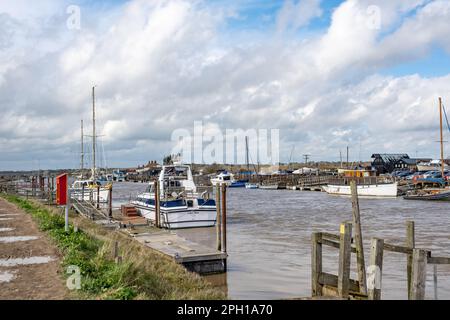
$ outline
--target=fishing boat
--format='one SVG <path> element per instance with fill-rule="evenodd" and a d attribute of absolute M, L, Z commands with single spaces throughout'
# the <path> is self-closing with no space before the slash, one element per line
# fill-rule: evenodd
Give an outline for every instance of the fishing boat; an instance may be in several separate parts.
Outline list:
<path fill-rule="evenodd" d="M 354 180 L 357 182 L 358 197 L 383 197 L 394 198 L 398 196 L 398 182 L 393 182 L 388 179 L 376 177 L 376 171 L 358 167 L 353 169 L 343 169 L 339 171 L 339 175 L 342 175 L 334 181 L 325 186 L 322 186 L 322 190 L 332 195 L 351 196 L 351 189 L 350 182 Z"/>
<path fill-rule="evenodd" d="M 194 182 L 190 166 L 179 164 L 163 166 L 158 179 L 160 207 L 160 215 L 159 220 L 163 228 L 174 229 L 204 227 L 210 227 L 215 225 L 216 221 L 216 204 L 214 199 L 210 199 L 208 192 L 198 193 L 197 188 Z M 148 188 L 144 193 L 140 194 L 131 202 L 142 216 L 151 221 L 156 221 L 156 198 L 157 190 L 154 182 L 150 182 Z"/>
<path fill-rule="evenodd" d="M 396 182 L 394 183 L 368 184 L 358 184 L 357 186 L 358 196 L 363 197 L 397 197 L 398 193 L 398 183 Z M 334 195 L 340 195 L 351 196 L 351 189 L 350 185 L 330 184 L 321 188 L 329 194 Z"/>

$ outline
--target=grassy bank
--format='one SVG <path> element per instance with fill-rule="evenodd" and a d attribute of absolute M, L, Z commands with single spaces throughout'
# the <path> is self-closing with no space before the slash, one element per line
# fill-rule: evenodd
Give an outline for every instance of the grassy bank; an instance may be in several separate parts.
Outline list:
<path fill-rule="evenodd" d="M 60 210 L 44 206 L 36 202 L 15 196 L 3 196 L 6 200 L 15 204 L 33 217 L 41 230 L 47 233 L 61 251 L 63 257 L 62 266 L 64 270 L 71 265 L 78 266 L 81 271 L 81 290 L 76 291 L 75 298 L 92 299 L 225 299 L 224 294 L 197 275 L 189 272 L 169 258 L 149 248 L 144 247 L 125 235 L 112 231 L 108 231 L 93 223 L 77 216 L 71 216 L 70 232 L 66 233 L 64 229 L 64 218 Z M 113 247 L 115 242 L 119 243 L 120 255 L 123 259 L 122 263 L 116 264 L 112 255 Z M 75 232 L 74 224 L 79 229 Z"/>

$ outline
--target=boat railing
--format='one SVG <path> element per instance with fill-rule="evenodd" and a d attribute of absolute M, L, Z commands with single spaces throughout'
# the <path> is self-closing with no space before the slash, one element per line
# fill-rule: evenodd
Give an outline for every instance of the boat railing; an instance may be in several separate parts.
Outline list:
<path fill-rule="evenodd" d="M 355 180 L 358 185 L 369 185 L 386 184 L 390 184 L 394 182 L 392 178 L 386 177 L 372 176 L 374 177 L 336 177 L 329 179 L 329 184 L 338 185 L 350 185 L 351 182 Z"/>

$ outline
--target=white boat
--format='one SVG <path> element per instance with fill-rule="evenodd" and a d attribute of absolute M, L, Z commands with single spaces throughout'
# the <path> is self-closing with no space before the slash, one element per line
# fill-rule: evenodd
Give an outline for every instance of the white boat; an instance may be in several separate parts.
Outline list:
<path fill-rule="evenodd" d="M 126 174 L 122 171 L 118 170 L 114 170 L 116 171 L 113 171 L 113 181 L 121 182 L 125 182 Z"/>
<path fill-rule="evenodd" d="M 396 181 L 395 183 L 375 184 L 365 184 L 357 186 L 358 196 L 363 197 L 397 197 L 398 193 L 398 184 Z M 350 185 L 334 185 L 330 184 L 322 187 L 324 191 L 329 194 L 336 195 L 340 195 L 351 196 L 351 189 Z"/>
<path fill-rule="evenodd" d="M 70 191 L 70 197 L 77 200 L 82 201 L 90 201 L 96 202 L 98 198 L 100 203 L 107 203 L 109 198 L 110 185 L 104 186 L 103 187 L 99 181 L 94 182 L 92 179 L 87 180 L 76 180 L 72 185 Z M 99 198 L 97 195 L 99 189 Z"/>
<path fill-rule="evenodd" d="M 269 190 L 278 190 L 278 184 L 272 184 L 268 185 L 260 185 L 259 189 L 260 187 L 260 189 Z"/>
<path fill-rule="evenodd" d="M 159 220 L 163 228 L 173 229 L 203 227 L 210 227 L 215 225 L 216 221 L 216 204 L 214 199 L 210 199 L 207 192 L 199 194 L 195 185 L 190 167 L 187 165 L 167 165 L 163 167 L 158 179 L 160 188 L 160 215 Z M 131 202 L 142 216 L 152 221 L 156 221 L 155 198 L 155 183 L 151 182 L 145 193 L 139 194 L 135 200 Z"/>
<path fill-rule="evenodd" d="M 245 186 L 246 189 L 257 189 L 259 188 L 259 184 L 255 183 L 246 183 Z"/>
<path fill-rule="evenodd" d="M 417 165 L 417 171 L 421 172 L 434 171 L 441 171 L 441 164 L 440 160 L 432 160 L 434 161 L 426 162 L 422 162 Z M 448 169 L 448 166 L 446 165 L 445 164 L 444 169 Z"/>
<path fill-rule="evenodd" d="M 216 184 L 230 186 L 234 181 L 234 179 L 233 174 L 232 174 L 225 171 L 220 173 L 214 177 L 210 179 L 212 185 L 214 186 L 218 185 Z"/>

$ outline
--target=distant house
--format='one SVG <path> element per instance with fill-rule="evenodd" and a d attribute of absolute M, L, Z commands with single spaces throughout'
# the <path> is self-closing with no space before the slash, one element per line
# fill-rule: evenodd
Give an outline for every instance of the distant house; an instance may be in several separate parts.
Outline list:
<path fill-rule="evenodd" d="M 377 171 L 378 175 L 379 174 L 391 173 L 396 169 L 395 166 L 401 159 L 410 159 L 409 155 L 407 154 L 373 154 L 371 158 L 372 158 L 372 168 Z"/>
<path fill-rule="evenodd" d="M 402 171 L 417 171 L 417 164 L 424 161 L 421 159 L 417 159 L 401 158 L 403 159 L 399 159 L 395 164 L 395 169 L 393 170 Z"/>

